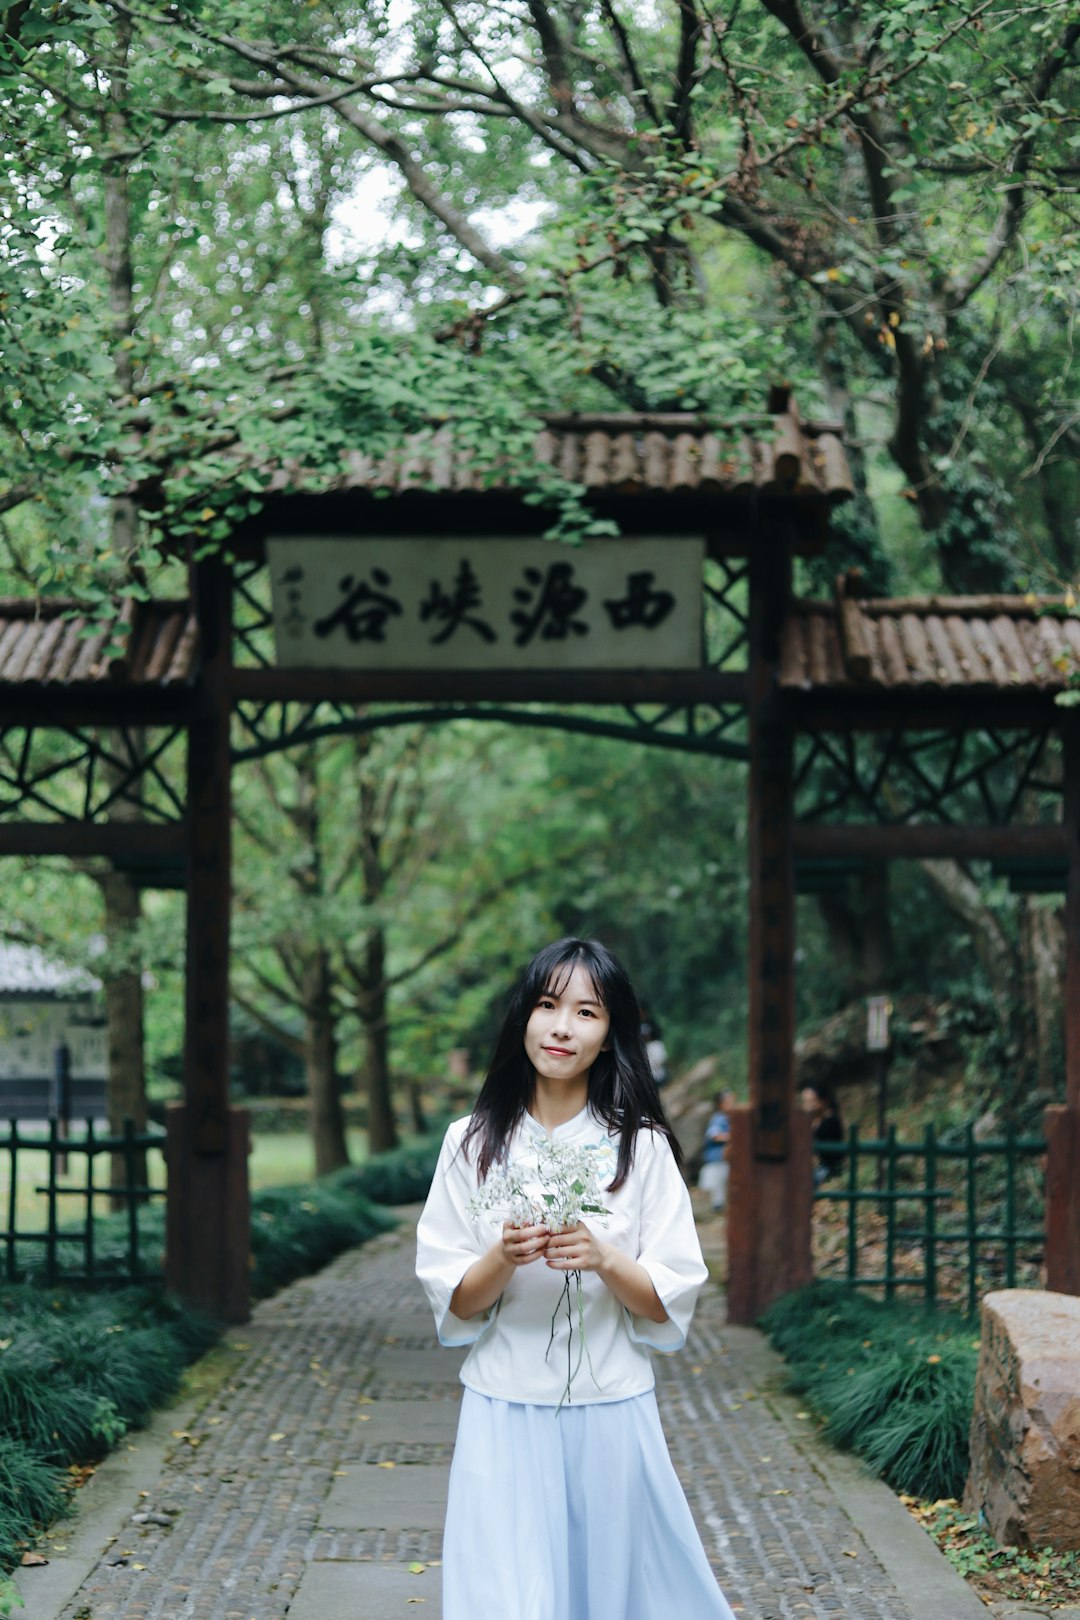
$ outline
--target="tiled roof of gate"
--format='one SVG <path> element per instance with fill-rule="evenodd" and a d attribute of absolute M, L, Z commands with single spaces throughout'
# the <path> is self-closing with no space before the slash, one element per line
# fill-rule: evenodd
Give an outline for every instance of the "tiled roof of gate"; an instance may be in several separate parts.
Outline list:
<path fill-rule="evenodd" d="M 771 422 L 751 436 L 745 426 L 720 427 L 689 414 L 671 413 L 549 416 L 536 442 L 537 458 L 590 492 L 623 496 L 696 493 L 708 497 L 751 493 L 830 504 L 849 498 L 854 486 L 837 426 L 802 422 L 786 390 L 779 390 L 772 403 Z M 423 492 L 450 495 L 508 490 L 491 469 L 478 466 L 474 451 L 456 442 L 450 424 L 413 439 L 380 461 L 356 452 L 346 457 L 341 474 L 329 480 L 317 479 L 317 493 L 363 489 L 398 494 Z M 281 468 L 272 486 L 279 494 L 294 490 L 303 470 Z"/>
<path fill-rule="evenodd" d="M 198 634 L 193 608 L 188 602 L 166 601 L 136 602 L 124 599 L 118 625 L 125 644 L 122 654 L 107 656 L 111 633 L 93 627 L 77 603 L 55 599 L 15 599 L 0 599 L 0 689 L 9 686 L 33 687 L 114 686 L 118 687 L 167 686 L 191 682 L 197 670 Z"/>
<path fill-rule="evenodd" d="M 1069 614 L 1061 598 L 992 596 L 861 599 L 840 588 L 835 602 L 795 602 L 783 628 L 779 673 L 781 686 L 794 690 L 895 691 L 1025 690 L 1051 693 L 1065 688 L 1071 675 L 1080 674 L 1080 619 Z"/>
<path fill-rule="evenodd" d="M 39 947 L 15 942 L 0 942 L 0 999 L 24 996 L 70 998 L 84 997 L 101 988 L 101 983 L 84 969 L 48 957 Z"/>

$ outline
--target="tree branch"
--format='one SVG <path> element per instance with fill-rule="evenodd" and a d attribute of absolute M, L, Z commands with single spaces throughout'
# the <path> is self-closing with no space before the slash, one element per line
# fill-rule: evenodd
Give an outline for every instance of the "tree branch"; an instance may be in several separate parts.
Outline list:
<path fill-rule="evenodd" d="M 615 9 L 613 0 L 601 0 L 601 9 L 613 36 L 630 84 L 634 100 L 639 101 L 655 128 L 660 128 L 662 121 L 648 86 L 639 69 L 632 48 L 627 30 Z"/>
<path fill-rule="evenodd" d="M 37 484 L 29 481 L 12 485 L 0 498 L 0 516 L 33 498 L 39 493 Z"/>
<path fill-rule="evenodd" d="M 702 36 L 701 20 L 694 0 L 677 0 L 679 14 L 680 36 L 674 81 L 669 106 L 672 124 L 676 138 L 685 146 L 690 146 L 692 138 L 692 113 L 693 105 L 691 93 L 694 85 L 697 53 Z"/>
<path fill-rule="evenodd" d="M 217 112 L 205 109 L 180 112 L 158 107 L 148 108 L 148 114 L 168 124 L 209 121 L 226 124 L 253 123 L 293 116 L 321 106 L 329 106 L 362 89 L 369 89 L 372 81 L 357 81 L 338 90 L 305 99 L 282 108 L 271 108 L 256 112 L 241 112 L 234 110 Z M 287 95 L 288 88 L 261 88 L 258 93 L 267 99 Z M 249 95 L 255 93 L 249 88 L 242 92 Z M 238 85 L 230 79 L 235 90 Z"/>
<path fill-rule="evenodd" d="M 987 249 L 963 280 L 946 287 L 946 306 L 951 313 L 960 310 L 986 281 L 1016 238 L 1026 209 L 1026 184 L 1038 136 L 1038 126 L 1032 126 L 1014 147 L 1006 166 L 1006 172 L 1011 177 L 1000 213 L 991 231 Z M 1029 89 L 1029 100 L 1037 108 L 1046 98 L 1055 80 L 1065 68 L 1080 37 L 1080 22 L 1073 22 L 1066 27 L 1033 76 Z"/>
<path fill-rule="evenodd" d="M 414 158 L 404 139 L 365 113 L 353 103 L 334 94 L 324 102 L 330 109 L 396 166 L 414 198 L 437 219 L 477 262 L 511 287 L 522 284 L 521 274 L 507 257 L 491 246 L 463 213 L 456 209 L 428 178 L 421 163 Z M 254 44 L 229 34 L 215 34 L 185 19 L 169 17 L 169 21 L 192 28 L 202 37 L 272 75 L 291 90 L 314 102 L 324 96 L 321 87 L 289 65 L 289 48 Z M 135 15 L 124 0 L 113 0 L 122 14 Z"/>
<path fill-rule="evenodd" d="M 232 1001 L 243 1011 L 265 1032 L 270 1035 L 297 1057 L 303 1058 L 305 1054 L 305 1043 L 302 1037 L 298 1037 L 264 1013 L 255 1003 L 233 988 L 230 993 Z"/>
<path fill-rule="evenodd" d="M 452 0 L 440 0 L 441 6 L 464 48 L 474 55 L 488 75 L 494 88 L 494 95 L 501 104 L 512 111 L 546 145 L 584 173 L 589 172 L 589 166 L 573 143 L 577 133 L 572 120 L 570 129 L 562 133 L 560 118 L 538 113 L 510 93 L 476 43 L 462 26 L 453 7 Z M 454 79 L 436 75 L 431 82 L 454 87 Z M 485 94 L 484 87 L 478 86 L 477 93 Z"/>
<path fill-rule="evenodd" d="M 556 108 L 560 113 L 574 115 L 576 111 L 572 81 L 561 36 L 556 22 L 543 0 L 528 0 L 528 9 L 541 46 L 548 83 Z"/>

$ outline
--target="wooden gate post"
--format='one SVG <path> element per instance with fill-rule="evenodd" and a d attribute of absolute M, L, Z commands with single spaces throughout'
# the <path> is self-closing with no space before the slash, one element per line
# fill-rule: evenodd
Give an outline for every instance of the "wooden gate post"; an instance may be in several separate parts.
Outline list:
<path fill-rule="evenodd" d="M 790 552 L 786 537 L 762 537 L 759 551 L 751 557 L 750 746 L 748 837 L 750 872 L 749 967 L 749 1106 L 732 1112 L 729 1148 L 727 1316 L 733 1322 L 752 1323 L 775 1298 L 811 1279 L 812 1164 L 810 1122 L 794 1097 L 794 974 L 793 733 L 774 683 L 778 638 L 790 585 Z"/>
<path fill-rule="evenodd" d="M 1049 1290 L 1080 1296 L 1080 726 L 1071 716 L 1062 729 L 1064 760 L 1064 814 L 1068 864 L 1065 906 L 1065 982 L 1064 993 L 1065 1105 L 1049 1107 L 1044 1115 L 1047 1145 L 1045 1262 Z"/>
<path fill-rule="evenodd" d="M 217 558 L 196 564 L 192 571 L 202 656 L 194 720 L 188 733 L 187 868 L 187 938 L 185 1004 L 185 1100 L 168 1110 L 166 1147 L 168 1164 L 166 1274 L 169 1287 L 186 1300 L 228 1322 L 243 1322 L 249 1317 L 250 1218 L 247 1167 L 249 1139 L 247 1110 L 229 1108 L 229 932 L 231 891 L 230 715 L 231 709 L 231 578 L 227 564 Z"/>

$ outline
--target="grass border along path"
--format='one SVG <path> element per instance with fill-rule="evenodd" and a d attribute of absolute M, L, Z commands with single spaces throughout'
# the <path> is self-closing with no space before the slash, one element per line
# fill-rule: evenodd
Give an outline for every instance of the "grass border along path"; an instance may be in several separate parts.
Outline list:
<path fill-rule="evenodd" d="M 916 1310 L 909 1304 L 882 1304 L 841 1283 L 816 1283 L 781 1298 L 766 1313 L 760 1325 L 789 1364 L 792 1385 L 823 1420 L 822 1435 L 832 1443 L 859 1456 L 896 1491 L 935 1500 L 960 1496 L 968 1472 L 970 1427 L 978 1352 L 978 1326 L 951 1313 Z"/>
<path fill-rule="evenodd" d="M 761 1326 L 788 1363 L 791 1386 L 820 1419 L 823 1438 L 858 1455 L 888 1483 L 984 1602 L 1019 1601 L 1050 1607 L 1076 1604 L 1080 1596 L 1080 1555 L 999 1547 L 976 1515 L 966 1513 L 960 1503 L 969 1467 L 969 1438 L 979 1346 L 978 1324 L 956 1314 L 881 1303 L 842 1284 L 819 1282 L 781 1298 L 764 1316 Z"/>
<path fill-rule="evenodd" d="M 0 1585 L 0 1616 L 22 1601 L 6 1573 L 18 1565 L 36 1531 L 70 1509 L 75 1488 L 90 1468 L 178 1387 L 185 1368 L 216 1342 L 222 1326 L 164 1295 L 159 1286 L 117 1287 L 49 1286 L 33 1281 L 0 1287 Z M 310 1184 L 265 1189 L 252 1194 L 252 1294 L 258 1299 L 320 1268 L 345 1249 L 360 1245 L 396 1223 L 387 1205 L 416 1202 L 426 1197 L 441 1141 L 440 1133 Z M 164 1257 L 164 1211 L 155 1205 L 140 1220 L 141 1245 L 149 1264 Z M 126 1249 L 126 1216 L 104 1218 L 97 1253 L 104 1268 L 113 1248 L 121 1255 Z"/>

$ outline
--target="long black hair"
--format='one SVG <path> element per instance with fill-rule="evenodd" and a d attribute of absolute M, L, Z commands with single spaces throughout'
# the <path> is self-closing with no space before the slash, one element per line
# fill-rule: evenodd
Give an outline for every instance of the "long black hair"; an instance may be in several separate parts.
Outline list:
<path fill-rule="evenodd" d="M 662 1105 L 644 1048 L 639 1001 L 626 970 L 610 950 L 598 941 L 565 937 L 539 950 L 525 969 L 512 996 L 487 1074 L 462 1144 L 467 1157 L 474 1142 L 478 1148 L 477 1170 L 480 1180 L 505 1155 L 509 1138 L 533 1099 L 535 1075 L 524 1046 L 525 1028 L 538 1001 L 546 994 L 560 994 L 578 964 L 589 977 L 593 991 L 610 1016 L 606 1049 L 599 1053 L 588 1074 L 588 1105 L 610 1131 L 620 1133 L 616 1173 L 607 1191 L 615 1191 L 624 1183 L 632 1165 L 635 1136 L 641 1126 L 665 1135 L 680 1169 L 683 1157 Z"/>

